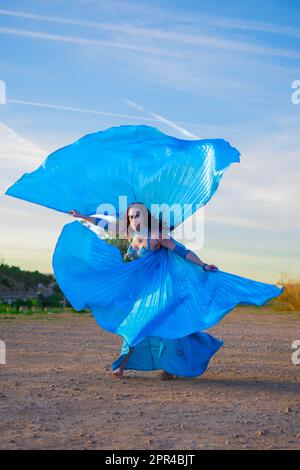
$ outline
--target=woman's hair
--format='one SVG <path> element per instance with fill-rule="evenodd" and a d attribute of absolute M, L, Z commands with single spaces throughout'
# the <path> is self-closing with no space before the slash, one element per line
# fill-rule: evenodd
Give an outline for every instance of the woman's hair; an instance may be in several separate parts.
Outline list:
<path fill-rule="evenodd" d="M 128 230 L 132 230 L 130 227 L 130 222 L 128 212 L 131 207 L 138 206 L 141 211 L 143 217 L 147 224 L 148 232 L 148 238 L 149 238 L 156 233 L 158 238 L 162 238 L 162 233 L 168 233 L 169 231 L 168 226 L 163 222 L 161 216 L 159 220 L 153 216 L 147 207 L 141 202 L 132 202 L 128 207 L 126 213 L 126 218 L 127 236 L 128 242 L 131 237 Z M 158 228 L 158 234 L 155 230 L 155 228 Z"/>

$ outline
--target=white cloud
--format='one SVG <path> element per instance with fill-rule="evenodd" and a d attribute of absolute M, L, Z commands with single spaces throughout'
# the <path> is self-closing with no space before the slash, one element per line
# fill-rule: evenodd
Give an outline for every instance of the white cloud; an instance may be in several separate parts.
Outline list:
<path fill-rule="evenodd" d="M 8 185 L 12 184 L 17 176 L 19 176 L 26 171 L 31 171 L 38 166 L 46 152 L 24 138 L 17 134 L 11 129 L 0 122 L 0 172 L 1 176 L 0 185 L 0 192 L 3 193 Z"/>
<path fill-rule="evenodd" d="M 177 55 L 176 52 L 169 51 L 162 47 L 150 47 L 137 45 L 133 43 L 132 44 L 126 43 L 122 41 L 112 41 L 67 35 L 55 34 L 15 28 L 0 27 L 0 33 L 9 35 L 39 39 L 50 41 L 82 45 L 93 46 L 103 46 L 116 48 L 121 49 L 127 49 L 145 53 L 156 54 L 166 56 L 173 56 Z"/>
<path fill-rule="evenodd" d="M 26 172 L 31 172 L 41 164 L 48 153 L 0 122 L 0 210 L 0 231 L 1 235 L 0 258 L 4 258 L 6 263 L 20 266 L 21 262 L 23 269 L 39 269 L 43 272 L 52 272 L 51 260 L 53 250 L 63 224 L 72 221 L 70 217 L 56 211 L 4 194 L 7 188 Z"/>

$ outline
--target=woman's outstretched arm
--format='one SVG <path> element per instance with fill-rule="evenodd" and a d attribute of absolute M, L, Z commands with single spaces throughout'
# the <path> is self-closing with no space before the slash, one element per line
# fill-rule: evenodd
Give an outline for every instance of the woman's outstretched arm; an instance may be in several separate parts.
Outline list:
<path fill-rule="evenodd" d="M 171 237 L 167 239 L 161 239 L 160 242 L 161 245 L 164 246 L 172 251 L 178 255 L 200 266 L 201 266 L 204 271 L 216 271 L 219 269 L 214 265 L 208 264 L 202 261 L 193 251 L 186 248 L 181 244 L 175 240 Z"/>
<path fill-rule="evenodd" d="M 105 231 L 112 230 L 118 230 L 118 221 L 116 222 L 110 222 L 107 220 L 100 217 L 97 217 L 87 216 L 80 213 L 75 209 L 72 209 L 72 210 L 68 212 L 75 217 L 81 218 L 86 220 L 98 226 L 102 227 Z"/>

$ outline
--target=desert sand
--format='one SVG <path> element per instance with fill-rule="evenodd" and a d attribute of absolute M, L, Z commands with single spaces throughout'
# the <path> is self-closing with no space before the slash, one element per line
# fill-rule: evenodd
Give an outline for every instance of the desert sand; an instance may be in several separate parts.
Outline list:
<path fill-rule="evenodd" d="M 0 315 L 0 339 L 6 342 L 6 364 L 0 365 L 1 380 L 0 403 L 1 434 L 0 447 L 6 449 L 164 449 L 300 449 L 300 366 L 292 363 L 292 342 L 300 338 L 300 313 L 274 312 L 269 308 L 241 307 L 235 309 L 208 332 L 224 340 L 224 345 L 212 359 L 206 372 L 197 378 L 182 378 L 166 381 L 159 380 L 160 371 L 137 371 L 125 370 L 123 378 L 117 379 L 111 376 L 111 362 L 118 357 L 122 337 L 101 330 L 90 313 L 46 313 L 29 317 Z"/>

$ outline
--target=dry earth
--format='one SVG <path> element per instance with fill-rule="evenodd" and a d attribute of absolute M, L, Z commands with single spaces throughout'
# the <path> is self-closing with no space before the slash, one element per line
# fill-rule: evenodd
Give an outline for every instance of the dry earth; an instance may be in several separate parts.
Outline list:
<path fill-rule="evenodd" d="M 122 338 L 102 330 L 90 314 L 55 313 L 30 316 L 0 316 L 0 339 L 6 342 L 6 364 L 0 366 L 1 381 L 0 402 L 1 437 L 0 447 L 4 449 L 190 449 L 300 449 L 300 365 L 292 364 L 293 340 L 300 339 L 300 313 L 274 313 L 270 308 L 242 307 L 234 310 L 209 332 L 225 341 L 223 346 L 212 359 L 205 374 L 196 378 L 160 381 L 158 371 L 125 371 L 124 378 L 116 379 L 111 376 L 111 363 L 118 355 Z"/>

